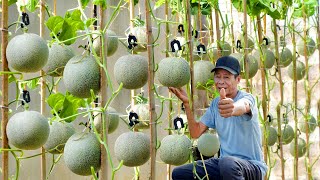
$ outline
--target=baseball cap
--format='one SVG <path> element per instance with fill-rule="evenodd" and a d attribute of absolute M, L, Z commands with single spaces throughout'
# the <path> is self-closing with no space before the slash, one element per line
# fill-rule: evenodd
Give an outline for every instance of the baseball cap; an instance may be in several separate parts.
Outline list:
<path fill-rule="evenodd" d="M 240 64 L 238 60 L 234 57 L 230 56 L 225 56 L 221 57 L 217 60 L 215 68 L 210 72 L 212 72 L 216 71 L 218 69 L 224 69 L 235 75 L 239 75 L 240 73 Z"/>

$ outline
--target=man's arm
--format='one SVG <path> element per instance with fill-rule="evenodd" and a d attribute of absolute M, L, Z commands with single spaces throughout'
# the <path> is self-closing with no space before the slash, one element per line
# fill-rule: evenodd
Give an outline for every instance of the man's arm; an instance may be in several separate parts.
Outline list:
<path fill-rule="evenodd" d="M 193 112 L 192 112 L 189 104 L 189 100 L 187 95 L 185 91 L 181 88 L 177 88 L 169 87 L 170 91 L 176 95 L 183 103 L 185 108 L 186 113 L 188 122 L 188 127 L 192 138 L 197 138 L 201 136 L 208 128 L 207 126 L 200 122 L 197 122 L 194 118 Z"/>

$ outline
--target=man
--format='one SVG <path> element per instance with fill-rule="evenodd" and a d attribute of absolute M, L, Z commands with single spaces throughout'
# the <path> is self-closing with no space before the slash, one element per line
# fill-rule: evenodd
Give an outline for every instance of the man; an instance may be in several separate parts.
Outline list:
<path fill-rule="evenodd" d="M 190 108 L 189 101 L 186 92 L 180 88 L 169 87 L 170 91 L 174 93 L 184 104 L 187 117 L 190 134 L 192 138 L 198 138 L 209 128 L 214 128 L 219 136 L 220 146 L 220 158 L 213 157 L 202 162 L 201 160 L 188 164 L 173 168 L 172 177 L 173 180 L 183 180 L 203 178 L 208 174 L 208 179 L 212 180 L 217 180 L 221 179 L 226 180 L 261 180 L 266 173 L 267 167 L 263 160 L 262 149 L 262 137 L 258 117 L 258 111 L 254 97 L 250 94 L 237 89 L 240 82 L 240 65 L 238 60 L 230 56 L 226 56 L 218 59 L 215 67 L 212 71 L 214 75 L 215 88 L 220 91 L 220 97 L 215 98 L 205 113 L 201 118 L 200 122 L 195 121 L 193 113 Z"/>

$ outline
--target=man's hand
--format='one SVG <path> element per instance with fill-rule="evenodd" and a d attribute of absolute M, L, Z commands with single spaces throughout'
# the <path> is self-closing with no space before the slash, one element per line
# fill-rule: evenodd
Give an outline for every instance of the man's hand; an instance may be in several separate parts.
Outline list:
<path fill-rule="evenodd" d="M 229 98 L 226 97 L 226 93 L 224 88 L 223 87 L 220 91 L 220 101 L 218 102 L 218 106 L 219 112 L 221 116 L 226 118 L 229 117 L 233 116 L 234 108 L 234 103 L 233 99 Z"/>
<path fill-rule="evenodd" d="M 179 88 L 169 87 L 169 90 L 173 93 L 185 104 L 189 103 L 189 101 L 187 93 L 181 88 Z"/>

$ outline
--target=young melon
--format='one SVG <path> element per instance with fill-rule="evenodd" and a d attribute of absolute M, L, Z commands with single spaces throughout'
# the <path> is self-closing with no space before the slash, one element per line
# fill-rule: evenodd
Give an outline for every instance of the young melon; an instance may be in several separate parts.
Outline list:
<path fill-rule="evenodd" d="M 116 158 L 120 161 L 123 160 L 123 165 L 130 167 L 132 167 L 139 166 L 144 164 L 149 160 L 150 154 L 150 138 L 145 134 L 141 132 L 130 132 L 132 131 L 121 134 L 117 139 L 116 138 L 114 149 L 115 154 Z"/>
<path fill-rule="evenodd" d="M 47 74 L 54 77 L 62 76 L 64 68 L 68 61 L 75 55 L 73 51 L 70 47 L 63 44 L 62 45 L 54 43 L 49 49 L 49 55 L 47 64 L 45 65 L 43 69 L 46 74 Z"/>
<path fill-rule="evenodd" d="M 307 148 L 307 145 L 305 140 L 299 137 L 298 140 L 297 144 L 298 148 L 297 151 L 298 149 L 297 155 L 298 157 L 302 157 L 306 152 Z M 290 147 L 290 154 L 293 156 L 295 156 L 294 150 L 295 148 L 294 142 L 291 142 Z"/>
<path fill-rule="evenodd" d="M 158 73 L 156 75 L 159 81 L 163 86 L 172 87 L 181 87 L 185 85 L 189 82 L 190 78 L 190 68 L 188 63 L 185 59 L 181 58 L 173 57 L 169 57 L 161 60 L 158 65 L 158 69 L 156 73 Z"/>
<path fill-rule="evenodd" d="M 106 29 L 104 45 L 105 46 L 107 47 L 107 53 L 106 51 L 107 56 L 111 56 L 117 51 L 118 47 L 118 39 L 117 34 L 113 31 L 108 29 L 107 31 Z M 95 33 L 93 36 L 94 39 L 93 44 L 94 49 L 98 56 L 100 56 L 101 40 L 99 35 L 98 37 Z"/>
<path fill-rule="evenodd" d="M 6 51 L 6 55 L 8 63 L 14 70 L 25 73 L 36 72 L 42 69 L 46 64 L 48 60 L 49 53 L 49 49 L 46 43 L 46 41 L 39 36 L 35 34 L 31 33 L 25 33 L 21 35 L 18 35 L 11 39 L 7 46 Z"/>
<path fill-rule="evenodd" d="M 247 57 L 249 68 L 249 75 L 248 77 L 249 79 L 254 77 L 257 74 L 259 67 L 257 59 L 251 55 L 248 55 Z M 246 77 L 246 73 L 244 63 L 244 55 L 240 53 L 232 53 L 230 56 L 234 57 L 240 61 L 241 75 L 244 79 Z"/>
<path fill-rule="evenodd" d="M 192 145 L 190 140 L 187 136 L 183 135 L 173 134 L 174 135 L 169 135 L 165 137 L 162 139 L 160 149 L 159 147 L 160 158 L 164 163 L 172 165 L 181 165 L 187 162 L 189 158 L 190 154 L 190 149 Z"/>
<path fill-rule="evenodd" d="M 148 62 L 146 58 L 143 56 L 134 54 L 132 55 L 126 55 L 119 58 L 116 62 L 114 66 L 114 74 L 115 78 L 118 83 L 118 84 L 123 83 L 123 88 L 128 89 L 137 89 L 142 87 L 147 83 L 148 77 Z"/>
<path fill-rule="evenodd" d="M 307 56 L 309 56 L 313 54 L 317 47 L 315 42 L 311 37 L 307 37 L 306 40 Z M 297 51 L 300 55 L 304 56 L 305 55 L 304 50 L 304 42 L 305 41 L 301 40 L 297 43 Z"/>
<path fill-rule="evenodd" d="M 245 48 L 244 37 L 243 35 L 239 35 L 237 38 L 237 43 L 238 43 L 239 40 L 240 44 L 236 44 L 238 45 L 236 47 L 236 51 L 240 53 L 243 53 Z M 255 45 L 253 39 L 250 37 L 248 37 L 247 40 L 248 45 L 247 48 L 248 46 L 247 52 L 249 53 L 253 51 Z"/>
<path fill-rule="evenodd" d="M 300 80 L 304 78 L 305 74 L 306 68 L 303 62 L 298 60 L 296 62 L 296 74 L 297 80 Z M 293 64 L 290 64 L 288 68 L 288 76 L 292 79 L 294 79 L 293 75 L 294 76 Z"/>
<path fill-rule="evenodd" d="M 75 96 L 82 98 L 87 98 L 91 97 L 91 93 L 90 90 L 91 88 L 96 95 L 100 90 L 100 69 L 99 65 L 95 61 L 94 57 L 90 56 L 86 56 L 78 55 L 79 56 L 75 56 L 69 60 L 65 67 L 63 75 L 63 80 L 66 88 L 69 92 Z"/>
<path fill-rule="evenodd" d="M 308 120 L 307 125 L 308 123 L 308 132 L 310 133 L 314 132 L 315 128 L 316 130 L 317 124 L 315 117 L 313 115 L 309 115 L 307 119 Z M 299 130 L 304 133 L 306 133 L 306 128 L 305 119 L 304 118 L 300 119 L 300 120 L 298 124 Z"/>
<path fill-rule="evenodd" d="M 133 49 L 135 53 L 139 52 L 143 52 L 147 51 L 147 37 L 148 39 L 147 34 L 146 27 L 142 26 L 136 26 L 138 27 L 135 27 L 131 30 L 131 34 L 135 36 L 137 40 L 137 46 L 133 47 L 135 48 Z"/>
<path fill-rule="evenodd" d="M 267 138 L 267 142 L 268 146 L 272 146 L 276 143 L 278 136 L 277 131 L 274 127 L 268 126 L 267 129 L 267 134 L 268 134 Z"/>
<path fill-rule="evenodd" d="M 107 126 L 108 130 L 108 134 L 110 134 L 114 132 L 117 128 L 119 124 L 119 115 L 117 111 L 112 107 L 108 107 L 105 114 L 106 114 L 105 119 Z M 97 113 L 94 119 L 94 124 L 99 134 L 100 133 L 102 132 L 102 128 L 101 113 L 98 114 Z"/>
<path fill-rule="evenodd" d="M 268 69 L 272 68 L 275 62 L 275 56 L 273 52 L 271 50 L 267 49 L 262 49 L 262 58 L 260 58 L 260 52 L 258 51 L 254 51 L 253 55 L 258 62 L 258 66 L 260 67 L 261 60 L 262 61 L 264 62 L 264 66 L 267 70 Z"/>
<path fill-rule="evenodd" d="M 232 48 L 230 44 L 228 42 L 224 41 L 220 41 L 218 44 L 220 48 L 221 49 L 220 53 L 221 57 L 223 56 L 227 56 L 231 54 L 232 52 Z M 216 45 L 218 45 L 215 43 L 213 43 L 209 45 L 208 49 L 208 53 L 210 53 L 210 54 L 213 58 L 215 61 L 218 57 L 218 49 Z"/>
<path fill-rule="evenodd" d="M 196 61 L 194 64 L 194 81 L 196 85 L 196 88 L 200 90 L 204 90 L 207 86 L 206 84 L 208 80 L 213 79 L 213 73 L 211 72 L 214 67 L 214 65 L 209 61 L 199 60 L 201 61 Z"/>
<path fill-rule="evenodd" d="M 7 134 L 9 143 L 16 147 L 20 149 L 27 150 L 34 150 L 39 148 L 45 144 L 49 136 L 50 130 L 48 119 L 38 112 L 36 111 L 22 111 L 24 112 L 19 112 L 13 115 L 10 119 L 7 125 Z"/>
<path fill-rule="evenodd" d="M 130 112 L 133 112 L 137 114 L 138 116 L 138 121 L 139 121 L 136 125 L 135 123 L 135 128 L 140 129 L 145 129 L 149 128 L 150 115 L 149 114 L 149 104 L 145 104 L 143 103 L 141 104 L 135 104 L 130 110 Z"/>
<path fill-rule="evenodd" d="M 204 133 L 198 138 L 197 145 L 199 151 L 202 155 L 210 157 L 210 156 L 214 156 L 219 150 L 220 146 L 220 142 L 217 135 L 216 134 L 208 133 Z"/>
<path fill-rule="evenodd" d="M 291 50 L 286 47 L 281 48 L 279 49 L 280 59 L 280 63 L 281 67 L 286 67 L 292 62 L 292 58 L 293 56 Z"/>
<path fill-rule="evenodd" d="M 294 136 L 294 131 L 292 127 L 288 124 L 284 124 L 282 127 L 281 131 L 282 135 L 281 138 L 282 136 L 282 143 L 284 144 L 288 144 L 293 140 Z"/>
<path fill-rule="evenodd" d="M 86 176 L 91 175 L 91 167 L 93 167 L 96 172 L 100 170 L 101 164 L 100 160 L 101 152 L 100 147 L 100 143 L 94 133 L 88 132 L 85 133 L 81 132 L 82 133 L 77 133 L 71 136 L 68 140 L 65 145 L 64 152 L 64 159 L 65 163 L 70 170 L 74 173 L 79 175 Z"/>
<path fill-rule="evenodd" d="M 44 145 L 44 149 L 50 153 L 55 154 L 59 154 L 63 153 L 64 148 L 67 141 L 75 132 L 75 130 L 73 126 L 69 123 L 64 123 L 56 121 L 54 121 L 50 126 L 50 133 L 48 139 Z"/>

